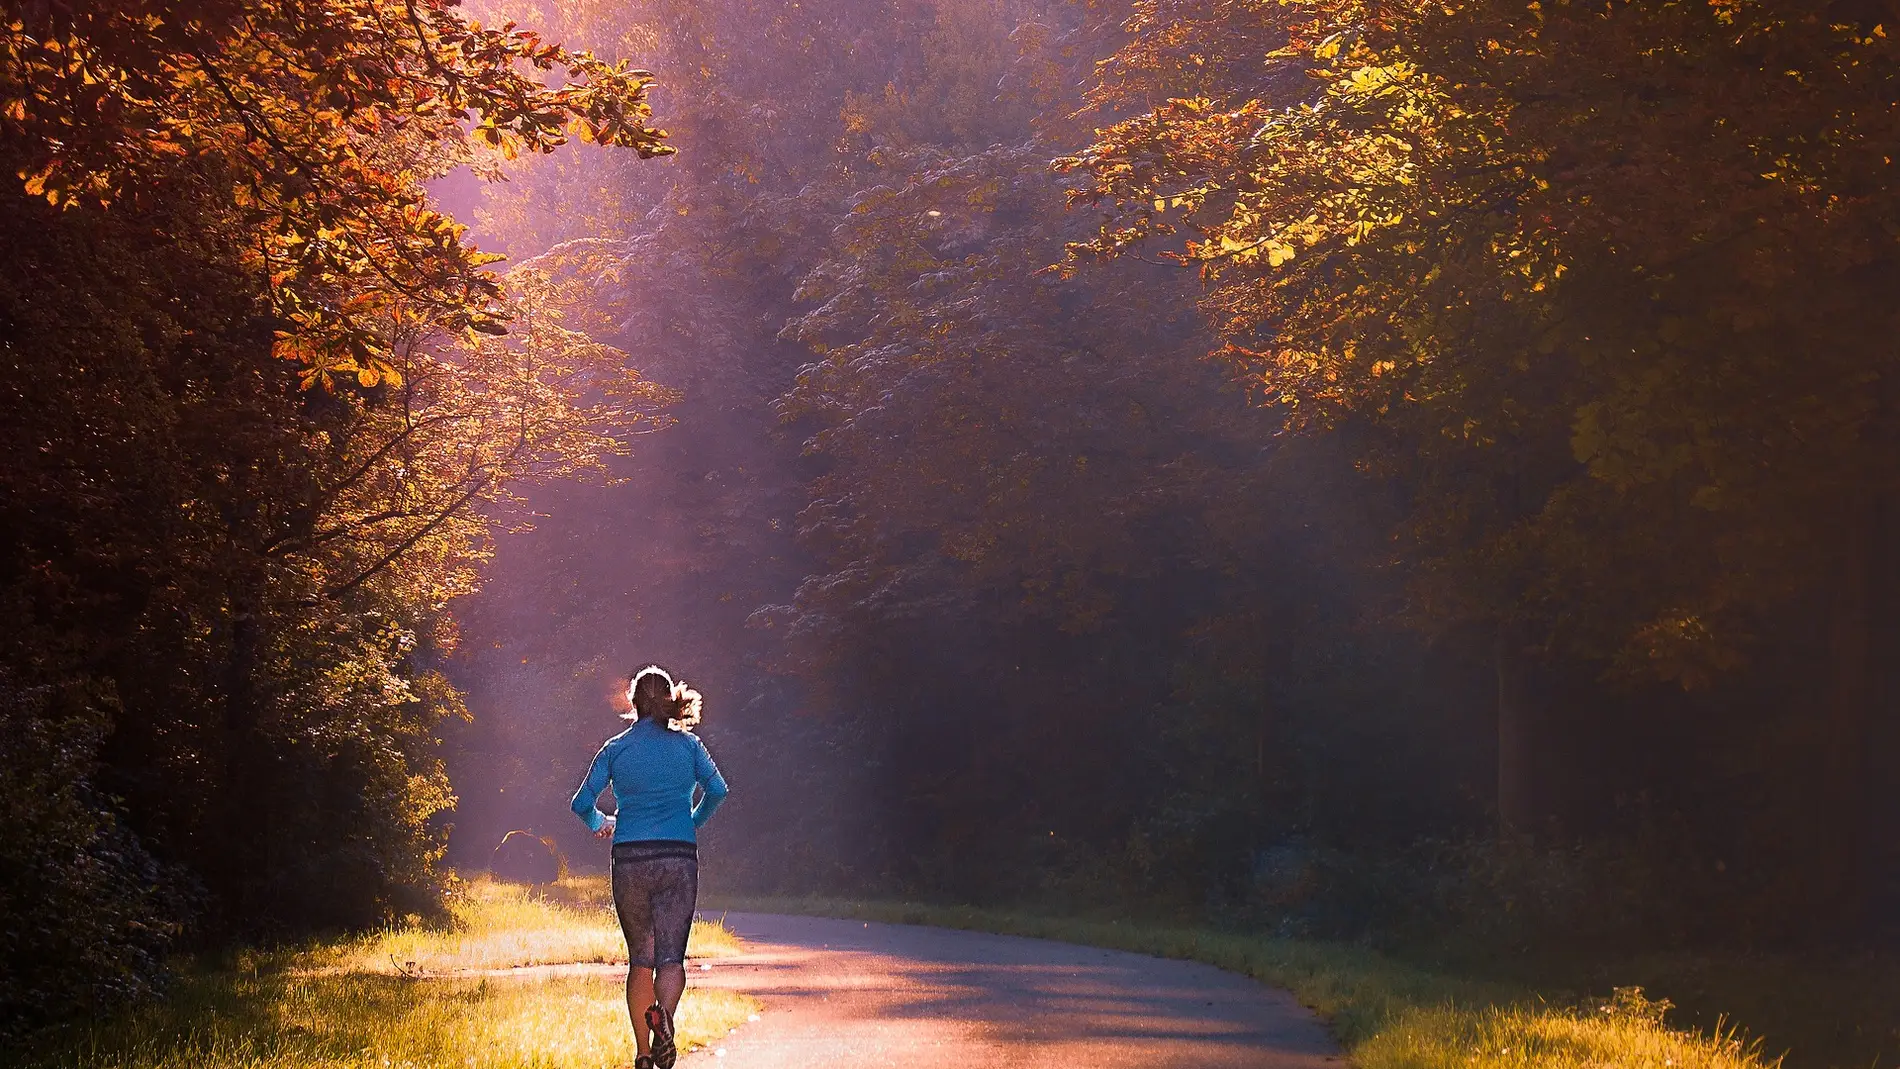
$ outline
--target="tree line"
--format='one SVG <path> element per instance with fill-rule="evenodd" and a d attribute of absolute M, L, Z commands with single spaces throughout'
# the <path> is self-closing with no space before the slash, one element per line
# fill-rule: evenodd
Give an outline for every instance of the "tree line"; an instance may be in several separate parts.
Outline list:
<path fill-rule="evenodd" d="M 150 3 L 124 5 L 8 4 L 0 34 L 0 154 L 11 177 L 0 216 L 0 345 L 7 367 L 0 432 L 10 459 L 0 480 L 0 597 L 9 621 L 0 645 L 0 790 L 9 820 L 0 840 L 0 1033 L 98 1009 L 153 988 L 169 951 L 224 939 L 292 936 L 438 908 L 443 830 L 435 821 L 454 801 L 437 744 L 441 722 L 467 713 L 439 665 L 456 634 L 448 603 L 475 585 L 495 528 L 523 486 L 598 472 L 672 396 L 631 369 L 624 353 L 563 325 L 545 277 L 495 274 L 458 224 L 427 204 L 423 182 L 485 151 L 548 152 L 577 134 L 648 157 L 665 153 L 661 132 L 646 124 L 648 75 L 507 27 L 479 27 L 445 2 Z"/>
<path fill-rule="evenodd" d="M 1897 815 L 1879 784 L 1894 751 L 1889 306 L 1894 279 L 1892 11 L 1865 4 L 1157 1 L 1136 3 L 549 5 L 535 12 L 572 38 L 668 72 L 656 99 L 682 152 L 652 185 L 600 153 L 538 161 L 467 197 L 482 234 L 563 281 L 579 316 L 650 339 L 627 347 L 683 390 L 680 427 L 629 468 L 636 491 L 559 491 L 551 519 L 474 606 L 461 668 L 478 718 L 454 763 L 485 787 L 460 812 L 471 829 L 530 821 L 566 788 L 618 662 L 670 655 L 726 688 L 706 722 L 735 765 L 733 821 L 712 844 L 735 883 L 762 889 L 902 892 L 997 901 L 1155 900 L 1317 932 L 1477 930 L 1575 945 L 1798 944 L 1874 931 L 1896 888 Z"/>

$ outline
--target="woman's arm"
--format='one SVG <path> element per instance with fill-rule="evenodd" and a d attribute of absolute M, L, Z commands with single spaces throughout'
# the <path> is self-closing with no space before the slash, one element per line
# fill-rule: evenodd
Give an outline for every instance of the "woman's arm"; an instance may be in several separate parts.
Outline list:
<path fill-rule="evenodd" d="M 701 797 L 691 810 L 692 821 L 695 828 L 703 825 L 729 794 L 729 788 L 703 743 L 695 739 L 695 777 L 702 791 Z"/>
<path fill-rule="evenodd" d="M 611 819 L 601 812 L 595 804 L 600 792 L 607 786 L 610 779 L 610 763 L 608 757 L 608 746 L 604 745 L 595 758 L 587 775 L 571 800 L 570 806 L 572 810 L 592 832 L 600 833 L 603 828 L 611 823 Z"/>

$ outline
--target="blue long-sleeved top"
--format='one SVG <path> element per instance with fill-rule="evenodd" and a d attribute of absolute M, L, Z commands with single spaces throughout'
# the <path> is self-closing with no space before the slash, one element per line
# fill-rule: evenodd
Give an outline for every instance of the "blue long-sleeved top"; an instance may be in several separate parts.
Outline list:
<path fill-rule="evenodd" d="M 704 744 L 691 732 L 672 731 L 654 721 L 640 720 L 602 746 L 570 806 L 591 831 L 598 831 L 606 818 L 594 804 L 601 791 L 611 783 L 617 807 L 614 842 L 661 840 L 696 842 L 696 829 L 707 821 L 730 791 Z M 694 800 L 695 786 L 702 792 L 697 804 Z"/>

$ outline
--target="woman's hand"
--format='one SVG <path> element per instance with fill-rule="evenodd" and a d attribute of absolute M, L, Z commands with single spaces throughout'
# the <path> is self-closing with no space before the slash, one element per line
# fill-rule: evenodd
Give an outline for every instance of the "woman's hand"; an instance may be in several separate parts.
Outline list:
<path fill-rule="evenodd" d="M 594 833 L 595 839 L 609 839 L 614 833 L 617 821 L 616 816 L 605 816 L 600 827 Z"/>

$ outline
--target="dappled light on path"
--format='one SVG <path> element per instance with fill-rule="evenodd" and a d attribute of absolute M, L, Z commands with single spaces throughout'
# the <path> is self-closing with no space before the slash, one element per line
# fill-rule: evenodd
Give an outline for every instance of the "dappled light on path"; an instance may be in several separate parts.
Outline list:
<path fill-rule="evenodd" d="M 765 1001 L 764 1019 L 728 1040 L 723 1064 L 740 1069 L 785 1069 L 845 1060 L 856 1066 L 949 1067 L 985 1062 L 1030 1067 L 1132 1067 L 1318 1069 L 1341 1064 L 1336 1049 L 1319 1023 L 1287 994 L 1208 966 L 1038 940 L 852 921 L 732 913 L 726 920 L 748 942 L 749 953 L 715 961 L 696 981 L 704 987 L 744 992 Z"/>

